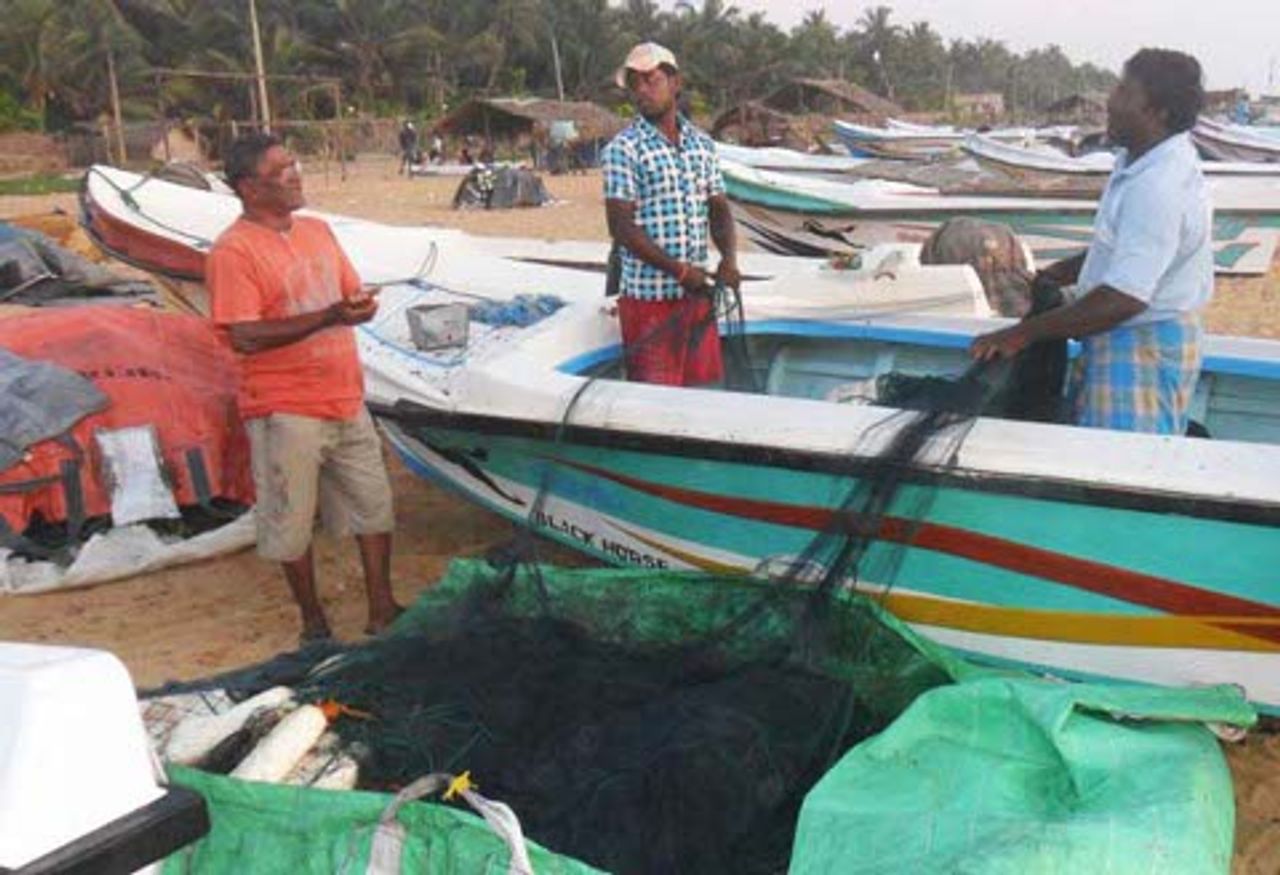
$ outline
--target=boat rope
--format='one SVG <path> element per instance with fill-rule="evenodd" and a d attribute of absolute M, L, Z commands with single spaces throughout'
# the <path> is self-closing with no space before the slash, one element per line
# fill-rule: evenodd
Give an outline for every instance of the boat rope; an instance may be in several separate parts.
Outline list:
<path fill-rule="evenodd" d="M 122 186 L 96 166 L 91 166 L 86 173 L 97 176 L 116 192 L 125 206 L 150 223 L 163 230 L 194 242 L 200 250 L 206 251 L 212 247 L 213 241 L 162 221 L 144 210 L 133 194 L 144 185 L 155 178 L 154 172 L 149 172 L 141 177 L 137 182 L 127 187 Z"/>

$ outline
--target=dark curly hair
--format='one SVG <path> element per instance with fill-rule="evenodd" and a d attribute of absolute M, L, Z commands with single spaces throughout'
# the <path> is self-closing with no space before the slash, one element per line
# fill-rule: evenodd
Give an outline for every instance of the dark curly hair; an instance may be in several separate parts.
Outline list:
<path fill-rule="evenodd" d="M 1185 53 L 1165 49 L 1145 48 L 1136 53 L 1125 63 L 1124 74 L 1141 84 L 1152 107 L 1164 112 L 1168 129 L 1175 134 L 1192 129 L 1203 107 L 1205 98 L 1201 66 L 1195 58 Z"/>
<path fill-rule="evenodd" d="M 238 191 L 238 184 L 245 179 L 255 176 L 259 163 L 266 152 L 273 147 L 282 145 L 281 140 L 271 134 L 259 133 L 251 133 L 243 136 L 234 141 L 228 150 L 224 162 L 224 175 L 232 189 Z"/>

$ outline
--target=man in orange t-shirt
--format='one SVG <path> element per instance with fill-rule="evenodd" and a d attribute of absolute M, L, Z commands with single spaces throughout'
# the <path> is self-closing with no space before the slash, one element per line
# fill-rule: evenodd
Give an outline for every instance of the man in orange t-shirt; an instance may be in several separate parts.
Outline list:
<path fill-rule="evenodd" d="M 254 133 L 235 142 L 228 151 L 224 172 L 243 205 L 243 215 L 218 238 L 207 260 L 206 275 L 213 321 L 224 330 L 241 364 L 240 408 L 249 433 L 257 501 L 256 516 L 258 554 L 280 563 L 302 614 L 303 642 L 330 636 L 328 621 L 317 597 L 311 541 L 317 506 L 328 529 L 336 535 L 354 535 L 359 545 L 366 582 L 370 633 L 380 630 L 400 612 L 388 580 L 393 520 L 392 499 L 379 438 L 363 402 L 363 380 L 352 327 L 370 320 L 377 311 L 377 300 L 366 291 L 326 222 L 293 214 L 305 204 L 296 160 L 275 137 Z"/>

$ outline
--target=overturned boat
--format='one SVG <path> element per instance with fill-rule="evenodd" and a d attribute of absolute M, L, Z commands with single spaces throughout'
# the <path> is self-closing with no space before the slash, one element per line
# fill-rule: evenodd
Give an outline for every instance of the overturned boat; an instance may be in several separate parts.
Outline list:
<path fill-rule="evenodd" d="M 731 392 L 623 382 L 617 320 L 594 271 L 570 267 L 497 254 L 497 244 L 433 229 L 395 228 L 333 217 L 333 228 L 367 281 L 389 281 L 377 319 L 357 331 L 371 405 L 393 447 L 416 472 L 583 552 L 617 564 L 763 574 L 791 568 L 816 531 L 843 524 L 839 500 L 868 472 L 908 419 L 887 390 L 897 379 L 951 377 L 967 368 L 967 344 L 992 321 L 955 314 L 955 303 L 976 293 L 962 284 L 951 294 L 894 296 L 894 283 L 923 288 L 932 274 L 903 258 L 895 277 L 878 276 L 873 266 L 835 277 L 817 265 L 744 284 L 742 308 L 724 327 Z M 1066 676 L 1176 684 L 1239 683 L 1260 707 L 1280 712 L 1280 599 L 1273 572 L 1280 547 L 1280 342 L 1212 336 L 1192 415 L 1213 439 L 1127 434 L 982 415 L 966 430 L 937 432 L 902 473 L 906 483 L 878 523 L 866 566 L 853 585 L 879 594 L 891 611 L 931 638 L 980 659 Z M 90 176 L 84 197 L 89 226 L 115 250 L 160 271 L 177 262 L 198 268 L 206 242 L 237 215 L 233 199 L 169 190 L 105 168 Z M 441 312 L 440 307 L 470 314 L 464 335 L 443 346 L 423 346 L 406 314 Z M 515 320 L 503 315 L 516 293 L 555 295 L 563 306 Z M 414 276 L 424 245 L 434 246 L 435 268 L 428 276 Z M 876 570 L 892 560 L 891 576 Z"/>

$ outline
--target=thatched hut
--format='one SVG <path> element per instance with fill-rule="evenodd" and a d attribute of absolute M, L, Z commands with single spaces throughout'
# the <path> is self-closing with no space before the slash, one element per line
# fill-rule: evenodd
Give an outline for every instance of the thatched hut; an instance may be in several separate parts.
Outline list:
<path fill-rule="evenodd" d="M 474 98 L 464 103 L 442 118 L 433 126 L 432 131 L 447 139 L 460 140 L 470 138 L 479 143 L 491 143 L 496 152 L 510 154 L 529 154 L 536 160 L 546 150 L 552 139 L 553 130 L 562 134 L 567 130 L 576 142 L 576 148 L 594 154 L 625 126 L 625 121 L 611 111 L 591 102 L 560 101 L 537 98 Z"/>
<path fill-rule="evenodd" d="M 759 101 L 748 101 L 725 110 L 713 122 L 711 132 L 715 138 L 751 146 L 782 146 L 803 150 L 822 148 L 832 140 L 831 119 L 839 119 L 864 124 L 882 124 L 887 118 L 901 116 L 904 110 L 896 104 L 852 83 L 840 80 L 796 78 L 789 81 Z"/>

